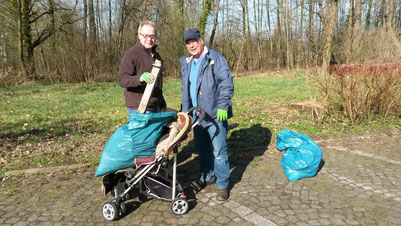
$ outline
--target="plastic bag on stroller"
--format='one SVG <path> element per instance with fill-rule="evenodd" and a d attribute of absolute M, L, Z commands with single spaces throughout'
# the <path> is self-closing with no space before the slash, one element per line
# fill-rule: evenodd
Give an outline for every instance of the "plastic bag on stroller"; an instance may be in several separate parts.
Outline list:
<path fill-rule="evenodd" d="M 95 178 L 124 168 L 130 168 L 134 167 L 134 163 L 133 159 L 137 157 L 146 157 L 153 156 L 157 145 L 162 133 L 164 126 L 177 118 L 176 112 L 167 112 L 155 113 L 147 112 L 143 114 L 137 112 L 133 112 L 129 121 L 125 125 L 118 128 L 112 136 L 111 136 L 106 144 L 100 160 L 99 166 L 95 174 Z"/>

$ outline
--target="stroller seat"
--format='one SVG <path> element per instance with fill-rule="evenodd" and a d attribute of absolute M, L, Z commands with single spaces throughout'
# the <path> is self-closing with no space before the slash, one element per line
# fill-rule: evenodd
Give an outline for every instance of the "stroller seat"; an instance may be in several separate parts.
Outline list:
<path fill-rule="evenodd" d="M 162 137 L 159 142 L 156 148 L 155 155 L 148 157 L 136 157 L 134 161 L 137 168 L 142 165 L 146 165 L 151 164 L 155 162 L 157 157 L 161 155 L 168 156 L 174 148 L 178 146 L 180 142 L 184 140 L 191 129 L 191 125 L 192 121 L 188 114 L 181 112 L 177 113 L 177 121 L 170 123 L 167 127 L 169 128 L 169 132 Z"/>
<path fill-rule="evenodd" d="M 174 148 L 178 147 L 181 141 L 185 140 L 187 136 L 191 129 L 192 120 L 190 116 L 188 116 L 188 114 L 182 112 L 178 112 L 180 113 L 177 113 L 177 121 L 173 122 L 168 125 L 169 131 L 169 133 L 163 136 L 157 145 L 155 153 L 156 157 L 161 155 L 168 156 Z"/>
<path fill-rule="evenodd" d="M 150 157 L 139 157 L 135 158 L 134 163 L 135 161 L 135 166 L 138 167 L 142 165 L 145 165 L 150 164 L 155 162 L 156 158 L 156 156 L 152 156 Z"/>

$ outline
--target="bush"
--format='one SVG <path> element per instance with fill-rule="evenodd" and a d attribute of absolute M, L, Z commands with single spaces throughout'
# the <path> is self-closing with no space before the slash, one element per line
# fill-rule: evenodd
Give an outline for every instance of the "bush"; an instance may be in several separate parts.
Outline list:
<path fill-rule="evenodd" d="M 370 121 L 377 115 L 387 118 L 389 115 L 401 116 L 401 63 L 396 64 L 361 64 L 339 65 L 330 66 L 328 73 L 315 73 L 315 78 L 327 101 L 328 111 L 338 118 L 344 116 L 349 119 L 352 123 L 360 121 Z"/>

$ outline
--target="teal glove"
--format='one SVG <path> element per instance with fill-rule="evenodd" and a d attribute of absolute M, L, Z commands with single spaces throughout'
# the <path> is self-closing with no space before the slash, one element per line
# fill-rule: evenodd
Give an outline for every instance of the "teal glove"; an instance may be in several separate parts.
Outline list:
<path fill-rule="evenodd" d="M 219 109 L 217 109 L 217 118 L 219 121 L 223 121 L 227 120 L 227 110 Z"/>
<path fill-rule="evenodd" d="M 142 83 L 145 82 L 149 84 L 153 83 L 155 79 L 153 75 L 152 74 L 148 72 L 144 72 L 141 76 L 140 78 L 140 82 Z"/>

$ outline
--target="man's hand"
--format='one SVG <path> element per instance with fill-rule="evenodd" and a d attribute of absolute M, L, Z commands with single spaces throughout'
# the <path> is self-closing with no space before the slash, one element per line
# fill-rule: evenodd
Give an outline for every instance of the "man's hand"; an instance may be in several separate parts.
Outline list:
<path fill-rule="evenodd" d="M 153 83 L 155 79 L 153 75 L 152 74 L 148 72 L 144 72 L 141 76 L 140 78 L 140 82 L 142 83 L 145 82 L 149 84 Z"/>
<path fill-rule="evenodd" d="M 227 120 L 227 110 L 219 109 L 217 109 L 217 118 L 219 121 L 223 121 Z"/>

